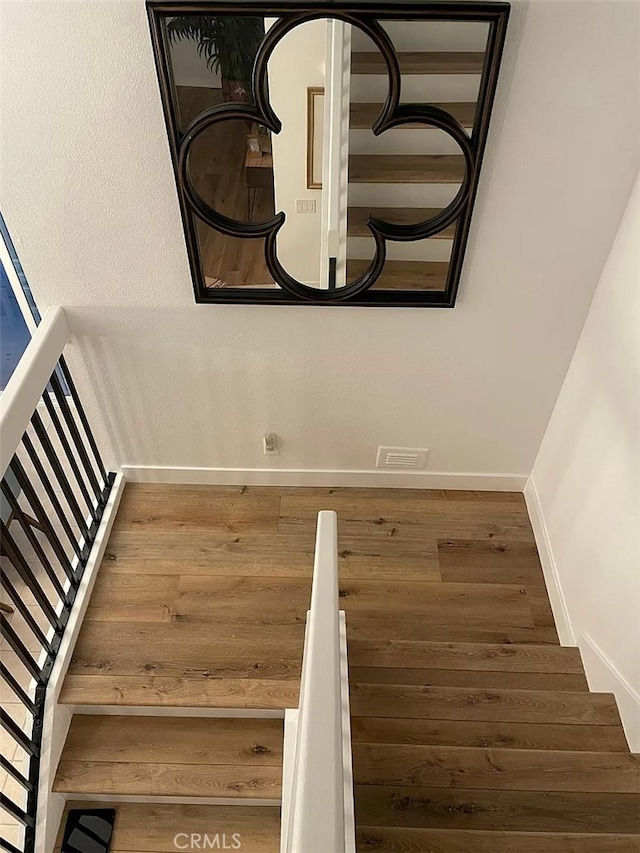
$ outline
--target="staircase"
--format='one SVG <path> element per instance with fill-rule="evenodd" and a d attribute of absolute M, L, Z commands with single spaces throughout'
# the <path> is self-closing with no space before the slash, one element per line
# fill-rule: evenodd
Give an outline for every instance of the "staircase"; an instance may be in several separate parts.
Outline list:
<path fill-rule="evenodd" d="M 352 41 L 347 244 L 347 280 L 351 281 L 366 270 L 373 255 L 373 241 L 365 222 L 370 214 L 392 223 L 413 224 L 432 217 L 453 200 L 464 176 L 464 160 L 456 143 L 442 130 L 418 124 L 401 125 L 374 138 L 371 127 L 382 108 L 387 89 L 387 71 L 381 55 L 364 34 L 354 29 Z M 453 27 L 446 23 L 413 21 L 384 23 L 398 54 L 402 79 L 401 102 L 432 103 L 453 114 L 468 132 L 472 131 L 488 29 L 482 24 L 456 22 Z M 441 290 L 445 288 L 455 230 L 453 226 L 431 238 L 410 243 L 388 242 L 385 269 L 375 285 L 376 289 Z"/>
<path fill-rule="evenodd" d="M 284 708 L 297 705 L 304 613 L 308 606 L 316 514 L 321 509 L 335 509 L 339 518 L 340 604 L 346 614 L 358 852 L 402 853 L 620 853 L 640 850 L 640 766 L 628 748 L 613 695 L 589 693 L 578 649 L 560 647 L 525 506 L 520 494 L 397 490 L 177 487 L 128 485 L 60 700 L 75 711 L 53 787 L 72 804 L 114 805 L 117 811 L 112 853 L 171 853 L 176 835 L 241 835 L 243 851 L 274 853 L 280 849 Z"/>
<path fill-rule="evenodd" d="M 640 849 L 638 810 L 640 779 L 638 758 L 629 753 L 613 696 L 589 693 L 577 649 L 550 646 L 405 642 L 351 644 L 351 702 L 356 808 L 359 849 L 381 851 L 491 851 L 495 853 L 545 853 L 631 851 Z"/>
<path fill-rule="evenodd" d="M 117 833 L 114 851 L 169 851 L 178 849 L 173 840 L 179 835 L 225 835 L 230 849 L 233 835 L 250 840 L 249 850 L 274 851 L 279 850 L 283 738 L 283 721 L 279 719 L 258 719 L 162 716 L 99 715 L 74 715 L 54 784 L 54 790 L 70 798 L 76 807 L 107 802 L 117 808 Z"/>

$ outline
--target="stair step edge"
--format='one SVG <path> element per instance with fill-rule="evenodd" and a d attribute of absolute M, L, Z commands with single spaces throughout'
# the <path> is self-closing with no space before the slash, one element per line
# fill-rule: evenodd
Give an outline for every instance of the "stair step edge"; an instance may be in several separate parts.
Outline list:
<path fill-rule="evenodd" d="M 172 804 L 181 805 L 212 805 L 248 807 L 280 807 L 282 803 L 282 797 L 269 798 L 225 797 L 199 797 L 175 795 L 157 795 L 141 794 L 137 795 L 125 794 L 108 794 L 68 791 L 59 791 L 67 796 L 70 802 L 81 804 L 89 802 L 104 803 Z M 58 792 L 54 786 L 53 791 Z"/>
<path fill-rule="evenodd" d="M 173 705 L 122 705 L 91 703 L 80 704 L 68 703 L 63 701 L 58 703 L 71 711 L 74 715 L 91 716 L 134 716 L 157 717 L 199 717 L 233 719 L 284 719 L 286 709 L 276 708 L 255 709 L 249 708 L 189 706 Z"/>

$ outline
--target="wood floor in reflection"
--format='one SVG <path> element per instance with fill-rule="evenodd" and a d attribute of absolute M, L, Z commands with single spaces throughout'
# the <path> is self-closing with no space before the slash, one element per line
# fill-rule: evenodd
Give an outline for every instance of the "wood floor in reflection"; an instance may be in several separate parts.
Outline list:
<path fill-rule="evenodd" d="M 194 148 L 191 158 L 192 173 L 198 189 L 209 204 L 224 215 L 242 221 L 248 221 L 248 191 L 245 183 L 244 164 L 247 149 L 246 136 L 249 128 L 244 121 L 234 120 L 220 123 L 204 133 Z M 209 287 L 276 287 L 264 262 L 264 239 L 244 239 L 227 236 L 218 232 L 196 218 L 205 278 Z M 218 89 L 179 86 L 177 90 L 182 127 L 186 127 L 200 112 L 222 102 L 222 91 Z M 273 187 L 256 190 L 253 220 L 258 221 L 271 218 L 275 212 Z"/>

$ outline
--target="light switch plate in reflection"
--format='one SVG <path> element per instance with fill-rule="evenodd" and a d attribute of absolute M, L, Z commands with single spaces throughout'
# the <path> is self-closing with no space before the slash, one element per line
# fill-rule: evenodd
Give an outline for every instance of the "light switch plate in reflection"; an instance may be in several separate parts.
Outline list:
<path fill-rule="evenodd" d="M 316 213 L 316 203 L 315 199 L 296 199 L 296 213 Z"/>

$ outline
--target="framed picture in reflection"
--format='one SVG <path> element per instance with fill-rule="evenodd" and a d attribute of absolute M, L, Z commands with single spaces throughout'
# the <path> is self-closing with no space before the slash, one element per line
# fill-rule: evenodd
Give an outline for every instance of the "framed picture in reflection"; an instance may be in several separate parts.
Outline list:
<path fill-rule="evenodd" d="M 324 87 L 308 87 L 307 92 L 307 189 L 322 189 L 323 134 L 324 124 Z"/>

